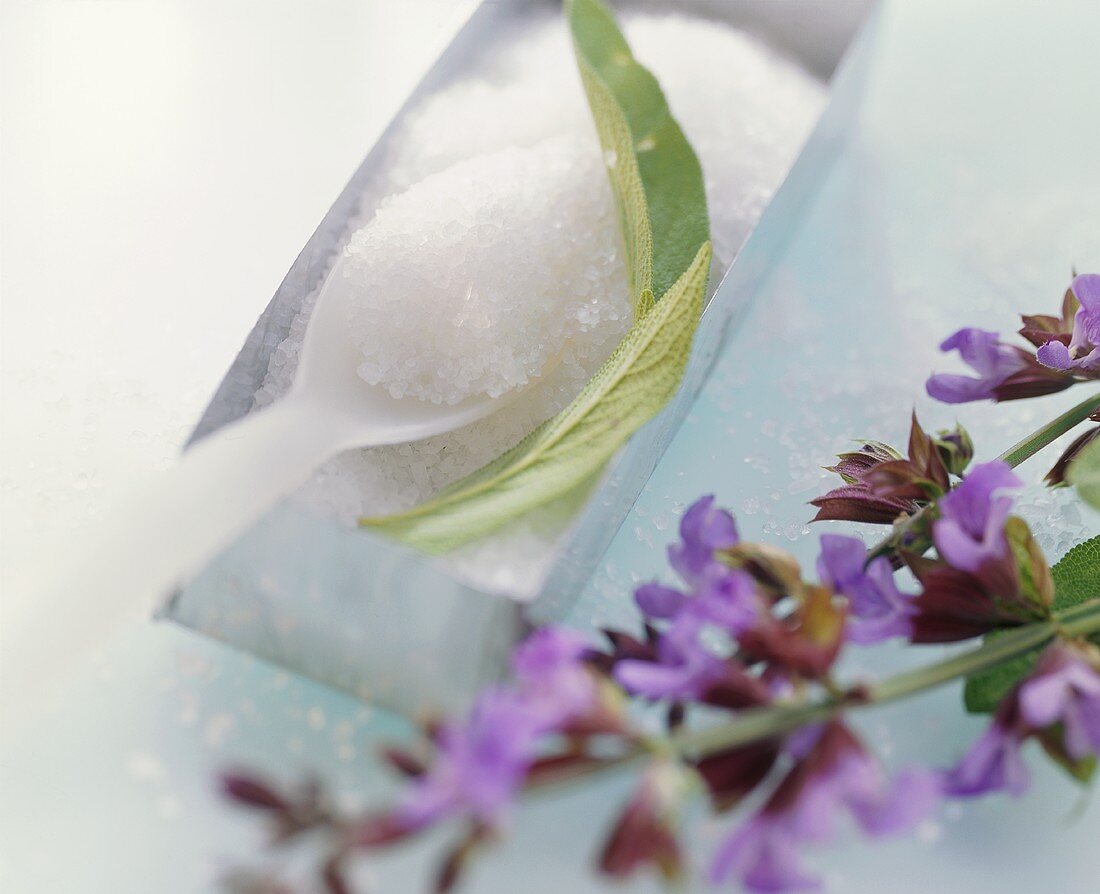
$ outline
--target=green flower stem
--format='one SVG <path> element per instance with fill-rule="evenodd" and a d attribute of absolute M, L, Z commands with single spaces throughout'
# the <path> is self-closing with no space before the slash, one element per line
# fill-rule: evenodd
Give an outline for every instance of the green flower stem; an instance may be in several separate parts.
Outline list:
<path fill-rule="evenodd" d="M 899 674 L 867 687 L 855 687 L 842 696 L 828 696 L 811 703 L 746 710 L 731 722 L 700 730 L 686 731 L 675 736 L 673 742 L 676 752 L 690 758 L 698 758 L 786 733 L 805 725 L 825 720 L 842 711 L 864 708 L 898 700 L 930 690 L 944 684 L 999 665 L 1043 646 L 1059 635 L 1076 637 L 1100 632 L 1100 600 L 1094 600 L 1056 614 L 1052 619 L 1026 625 L 962 654 L 910 671 Z"/>
<path fill-rule="evenodd" d="M 1015 467 L 1098 411 L 1100 411 L 1100 394 L 1095 394 L 1080 403 L 1028 436 L 1000 455 L 1000 459 Z"/>
<path fill-rule="evenodd" d="M 666 740 L 655 738 L 639 742 L 623 753 L 577 771 L 568 777 L 545 781 L 532 787 L 533 793 L 543 794 L 570 786 L 593 774 L 622 768 L 659 756 L 675 756 L 693 760 L 791 732 L 808 724 L 826 721 L 841 712 L 872 707 L 924 693 L 945 684 L 997 666 L 1045 645 L 1057 636 L 1078 637 L 1100 633 L 1100 599 L 1095 599 L 1055 614 L 1051 619 L 1025 625 L 959 655 L 890 677 L 876 684 L 854 687 L 844 692 L 826 695 L 815 701 L 745 710 L 728 722 L 697 730 L 682 730 Z"/>

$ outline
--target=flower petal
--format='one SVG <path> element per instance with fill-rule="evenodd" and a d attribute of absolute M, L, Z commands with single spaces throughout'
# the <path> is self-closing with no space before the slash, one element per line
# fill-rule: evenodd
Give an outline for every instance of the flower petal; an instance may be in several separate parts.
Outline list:
<path fill-rule="evenodd" d="M 712 883 L 719 884 L 735 876 L 746 889 L 763 894 L 775 894 L 779 892 L 815 890 L 820 889 L 820 880 L 809 874 L 803 869 L 793 837 L 778 820 L 757 816 L 742 826 L 720 846 L 711 866 L 710 875 Z"/>
<path fill-rule="evenodd" d="M 687 597 L 681 591 L 656 583 L 650 583 L 639 586 L 635 592 L 635 600 L 640 609 L 648 616 L 652 618 L 665 619 L 671 618 L 684 607 Z"/>
<path fill-rule="evenodd" d="M 1100 314 L 1100 274 L 1081 274 L 1075 277 L 1071 287 L 1082 308 L 1092 314 Z"/>
<path fill-rule="evenodd" d="M 853 815 L 864 831 L 871 835 L 882 836 L 895 834 L 909 830 L 932 814 L 942 796 L 942 775 L 923 768 L 912 768 L 898 773 L 889 787 L 879 798 L 860 801 L 852 804 Z"/>
<path fill-rule="evenodd" d="M 1004 791 L 1015 796 L 1022 794 L 1029 787 L 1030 777 L 1028 770 L 1019 753 L 1019 737 L 995 722 L 988 727 L 958 764 L 944 777 L 944 789 L 947 794 L 957 797 L 971 797 L 997 791 Z"/>
<path fill-rule="evenodd" d="M 1036 357 L 1040 363 L 1053 369 L 1062 370 L 1071 370 L 1074 365 L 1067 346 L 1058 340 L 1051 340 L 1037 350 Z"/>

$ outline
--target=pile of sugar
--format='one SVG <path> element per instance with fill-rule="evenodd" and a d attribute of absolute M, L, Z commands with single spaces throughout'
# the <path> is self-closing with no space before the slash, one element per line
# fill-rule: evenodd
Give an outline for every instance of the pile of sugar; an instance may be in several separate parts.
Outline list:
<path fill-rule="evenodd" d="M 347 261 L 365 265 L 356 275 L 387 286 L 370 298 L 394 309 L 387 339 L 363 332 L 365 375 L 431 399 L 450 400 L 466 388 L 512 388 L 553 359 L 557 365 L 518 399 L 492 416 L 454 432 L 408 445 L 352 451 L 331 460 L 297 493 L 298 500 L 320 514 L 354 525 L 356 518 L 406 509 L 499 455 L 548 417 L 566 407 L 630 327 L 629 304 L 621 241 L 599 149 L 564 26 L 555 16 L 531 22 L 501 46 L 487 47 L 478 71 L 428 97 L 406 117 L 385 161 L 379 188 L 388 199 L 362 211 L 358 229 L 348 233 Z M 715 250 L 714 287 L 777 189 L 824 106 L 822 83 L 759 41 L 722 23 L 678 15 L 628 15 L 623 26 L 638 58 L 654 71 L 704 167 Z M 477 586 L 521 596 L 538 590 L 566 520 L 551 508 L 450 556 L 455 572 Z M 280 397 L 293 381 L 300 345 L 317 292 L 307 296 L 286 340 L 274 350 L 267 377 L 254 402 L 261 407 Z M 467 296 L 484 296 L 511 354 L 480 356 L 494 339 L 489 330 L 469 331 L 469 354 L 454 344 Z M 539 237 L 536 245 L 494 228 L 491 207 L 510 193 L 532 203 L 528 209 L 498 207 L 499 214 Z M 438 341 L 419 359 L 400 328 L 419 319 Z M 519 184 L 521 172 L 549 163 L 558 170 L 527 186 Z M 432 366 L 445 351 L 470 361 L 445 373 Z M 410 294 L 435 296 L 424 306 L 405 306 Z M 577 293 L 553 294 L 566 280 Z M 493 196 L 483 207 L 477 196 Z"/>
<path fill-rule="evenodd" d="M 383 384 L 393 396 L 453 404 L 474 393 L 498 397 L 541 377 L 575 341 L 602 324 L 621 325 L 631 316 L 624 263 L 611 191 L 599 154 L 592 151 L 591 142 L 567 135 L 548 139 L 526 148 L 511 146 L 461 161 L 427 177 L 385 202 L 373 219 L 350 238 L 340 270 L 334 272 L 358 293 L 349 330 L 363 355 L 358 374 L 371 385 Z"/>

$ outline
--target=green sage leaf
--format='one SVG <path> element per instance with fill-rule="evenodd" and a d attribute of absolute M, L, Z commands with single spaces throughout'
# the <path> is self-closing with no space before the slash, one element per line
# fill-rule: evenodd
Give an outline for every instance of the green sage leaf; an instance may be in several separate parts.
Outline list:
<path fill-rule="evenodd" d="M 647 292 L 660 299 L 694 262 L 710 235 L 702 171 L 698 159 L 670 111 L 656 78 L 635 60 L 612 15 L 600 0 L 568 0 L 564 9 L 573 38 L 577 62 L 604 153 L 620 213 L 631 278 L 631 292 L 637 304 Z"/>
<path fill-rule="evenodd" d="M 1073 547 L 1062 558 L 1051 570 L 1055 588 L 1055 595 L 1052 608 L 1056 611 L 1062 611 L 1095 599 L 1100 599 L 1100 534 Z"/>
<path fill-rule="evenodd" d="M 994 712 L 1003 699 L 1019 681 L 1031 673 L 1041 650 L 1035 650 L 967 678 L 964 689 L 964 704 L 969 713 L 987 714 Z M 990 632 L 982 641 L 986 643 L 994 641 L 1007 631 Z"/>
<path fill-rule="evenodd" d="M 394 516 L 362 519 L 360 523 L 429 552 L 443 552 L 500 528 L 519 515 L 579 489 L 592 482 L 623 443 L 666 404 L 679 387 L 703 306 L 711 255 L 703 176 L 698 160 L 668 108 L 657 81 L 633 57 L 612 16 L 599 0 L 566 0 L 566 16 L 572 32 L 577 61 L 598 132 L 616 200 L 628 258 L 634 325 L 615 351 L 567 409 L 546 422 L 503 456 L 415 508 Z"/>
<path fill-rule="evenodd" d="M 1070 464 L 1066 474 L 1066 481 L 1076 487 L 1079 495 L 1083 500 L 1094 508 L 1100 509 L 1100 439 L 1093 439 Z"/>

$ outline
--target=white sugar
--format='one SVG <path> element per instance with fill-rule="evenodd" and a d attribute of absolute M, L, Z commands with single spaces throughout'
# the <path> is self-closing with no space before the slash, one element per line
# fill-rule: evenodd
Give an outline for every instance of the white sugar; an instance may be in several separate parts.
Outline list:
<path fill-rule="evenodd" d="M 355 285 L 359 297 L 350 330 L 364 357 L 357 371 L 368 384 L 385 386 L 393 396 L 453 404 L 474 393 L 498 397 L 540 378 L 556 364 L 566 348 L 600 325 L 621 329 L 631 314 L 622 249 L 610 185 L 591 141 L 564 136 L 546 139 L 529 148 L 509 147 L 461 161 L 426 178 L 386 202 L 373 219 L 351 237 L 338 273 Z"/>
<path fill-rule="evenodd" d="M 621 238 L 601 155 L 564 27 L 558 18 L 540 20 L 511 36 L 507 47 L 488 47 L 473 74 L 429 96 L 405 118 L 375 184 L 380 201 L 362 209 L 359 226 L 347 234 L 347 275 L 363 283 L 363 305 L 355 323 L 363 353 L 360 375 L 397 393 L 448 403 L 475 391 L 502 394 L 543 377 L 495 415 L 448 435 L 396 447 L 351 451 L 328 462 L 296 496 L 313 510 L 352 525 L 357 517 L 406 509 L 499 455 L 548 417 L 564 408 L 612 351 L 631 323 Z M 638 58 L 654 71 L 704 167 L 715 248 L 715 285 L 773 195 L 821 111 L 825 93 L 820 83 L 751 37 L 722 24 L 678 15 L 626 17 L 624 28 Z M 538 589 L 568 515 L 552 506 L 511 526 L 509 532 L 462 549 L 450 559 L 454 573 L 486 589 L 526 596 Z M 286 340 L 275 348 L 256 406 L 264 406 L 285 393 L 294 376 L 302 338 L 317 290 L 305 298 Z"/>

